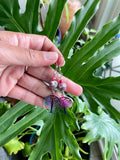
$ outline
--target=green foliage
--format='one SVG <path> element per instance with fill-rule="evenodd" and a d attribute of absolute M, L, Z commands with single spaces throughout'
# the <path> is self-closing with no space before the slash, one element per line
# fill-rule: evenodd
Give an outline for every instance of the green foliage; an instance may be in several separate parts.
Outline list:
<path fill-rule="evenodd" d="M 84 29 L 84 28 L 91 18 L 95 13 L 98 8 L 100 0 L 90 0 L 88 1 L 87 1 L 83 7 L 74 15 L 73 21 L 69 29 L 61 43 L 60 47 L 59 48 L 63 54 L 65 58 L 66 60 L 68 55 L 68 54 L 70 50 L 75 43 L 78 38 Z"/>
<path fill-rule="evenodd" d="M 11 105 L 9 103 L 5 102 L 0 102 L 0 116 L 2 116 L 7 110 L 11 108 Z"/>
<path fill-rule="evenodd" d="M 66 11 L 67 23 L 69 22 L 69 11 L 67 3 L 66 2 L 65 7 Z"/>
<path fill-rule="evenodd" d="M 18 1 L 19 0 L 8 0 L 6 1 L 0 0 L 0 25 L 3 26 L 7 30 L 19 32 L 30 33 L 39 33 L 40 28 L 39 21 L 39 15 L 38 10 L 39 12 L 39 6 L 40 0 L 28 0 L 26 5 L 26 9 L 24 13 L 20 13 L 20 7 Z"/>
<path fill-rule="evenodd" d="M 53 157 L 53 159 L 57 159 L 62 160 L 61 147 L 61 142 L 63 141 L 69 148 L 71 152 L 77 159 L 81 159 L 79 153 L 79 148 L 76 140 L 73 134 L 72 133 L 71 129 L 75 129 L 78 130 L 79 128 L 77 121 L 73 113 L 69 112 L 69 110 L 68 109 L 67 114 L 55 113 L 57 114 L 52 114 L 41 108 L 32 106 L 33 107 L 32 111 L 31 111 L 21 119 L 15 123 L 14 122 L 14 121 L 8 125 L 0 135 L 0 146 L 2 146 L 18 135 L 30 126 L 35 124 L 39 124 L 42 119 L 44 125 L 43 126 L 36 146 L 30 157 L 30 159 L 41 159 L 43 155 L 47 152 L 51 153 Z M 25 106 L 26 103 L 22 102 L 20 102 L 7 112 L 7 115 L 5 114 L 1 117 L 4 119 L 8 118 L 6 117 L 8 116 L 10 118 L 8 119 L 13 119 L 15 113 L 15 117 L 18 118 L 21 116 L 20 109 L 18 109 L 23 107 L 27 109 L 32 107 L 29 105 Z M 11 112 L 11 111 L 13 109 L 16 111 L 13 115 L 13 111 Z M 1 121 L 0 125 L 1 127 L 3 123 Z M 9 115 L 11 114 L 11 118 Z"/>
<path fill-rule="evenodd" d="M 96 33 L 96 30 L 92 29 L 89 30 L 88 28 L 85 28 L 84 34 L 86 35 L 86 41 L 88 41 L 94 38 L 94 34 Z"/>
<path fill-rule="evenodd" d="M 4 146 L 7 151 L 10 155 L 15 154 L 19 153 L 17 152 L 23 149 L 24 147 L 24 143 L 20 141 L 19 141 L 18 137 L 16 137 L 10 141 L 6 144 L 4 145 L 6 146 Z"/>
<path fill-rule="evenodd" d="M 29 158 L 30 159 L 41 159 L 47 153 L 51 154 L 53 160 L 63 160 L 61 144 L 64 142 L 67 146 L 74 157 L 74 159 L 81 159 L 79 152 L 79 147 L 75 138 L 72 132 L 74 129 L 79 130 L 77 118 L 72 112 L 78 114 L 81 112 L 87 115 L 85 117 L 86 121 L 82 127 L 89 132 L 83 141 L 91 142 L 99 139 L 104 138 L 106 143 L 104 154 L 104 160 L 109 160 L 112 153 L 114 144 L 118 144 L 118 150 L 120 150 L 120 146 L 118 141 L 119 137 L 119 125 L 116 123 L 120 121 L 120 114 L 110 103 L 111 98 L 120 100 L 120 77 L 110 77 L 103 79 L 96 77 L 95 73 L 97 69 L 107 62 L 120 54 L 120 40 L 115 40 L 111 43 L 107 44 L 107 42 L 119 32 L 120 24 L 120 18 L 119 16 L 114 20 L 106 25 L 97 33 L 95 37 L 91 39 L 80 49 L 75 49 L 75 53 L 73 52 L 72 48 L 84 29 L 86 25 L 98 9 L 100 0 L 87 0 L 86 4 L 75 14 L 71 26 L 59 46 L 59 48 L 65 57 L 66 61 L 66 64 L 62 71 L 63 71 L 64 75 L 68 77 L 82 86 L 84 91 L 81 97 L 73 97 L 75 101 L 72 109 L 68 109 L 66 114 L 54 113 L 56 114 L 51 114 L 41 108 L 27 104 L 23 102 L 20 102 L 0 117 L 0 146 L 4 145 L 17 136 L 20 136 L 28 127 L 39 124 L 41 126 L 38 134 L 39 136 L 37 143 Z M 4 27 L 7 30 L 29 33 L 36 33 L 45 35 L 53 41 L 57 29 L 60 21 L 62 11 L 66 3 L 66 0 L 51 0 L 45 23 L 44 29 L 40 33 L 39 16 L 39 6 L 40 0 L 27 0 L 26 9 L 24 13 L 20 13 L 20 8 L 18 0 L 8 0 L 7 1 L 0 0 L 0 25 Z M 99 104 L 105 111 L 98 115 L 94 113 L 97 113 Z M 86 31 L 87 37 L 89 34 L 88 29 Z M 90 114 L 88 114 L 88 107 L 90 110 Z M 110 147 L 110 151 L 108 151 L 108 147 Z M 102 125 L 104 128 L 100 129 Z M 112 119 L 113 117 L 117 122 Z M 90 32 L 94 32 L 92 29 Z M 107 134 L 111 132 L 111 135 Z M 104 117 L 105 123 L 103 120 Z"/>
<path fill-rule="evenodd" d="M 86 143 L 86 142 L 90 143 L 100 139 L 104 139 L 105 141 L 105 146 L 104 155 L 103 153 L 104 160 L 110 160 L 111 157 L 113 152 L 114 147 L 115 145 L 118 149 L 118 157 L 120 160 L 120 143 L 119 139 L 120 135 L 120 125 L 117 123 L 111 118 L 103 111 L 99 107 L 99 115 L 97 115 L 91 112 L 89 113 L 91 114 L 87 115 L 84 117 L 86 121 L 82 126 L 83 129 L 88 130 L 88 134 L 86 136 L 83 141 Z"/>
<path fill-rule="evenodd" d="M 107 24 L 97 33 L 95 37 L 79 50 L 76 50 L 76 51 L 70 60 L 68 60 L 66 64 L 68 66 L 63 68 L 63 73 L 68 77 L 74 81 L 82 85 L 84 92 L 82 95 L 82 99 L 87 102 L 86 103 L 87 105 L 93 112 L 97 113 L 97 106 L 100 105 L 115 119 L 119 121 L 120 117 L 119 113 L 110 103 L 111 98 L 120 99 L 119 89 L 120 85 L 120 77 L 111 77 L 103 79 L 96 77 L 94 73 L 95 73 L 96 69 L 103 65 L 105 63 L 117 56 L 120 55 L 120 40 L 115 40 L 111 43 L 103 47 L 101 47 L 105 44 L 119 32 L 120 18 L 120 17 L 117 17 L 116 19 L 111 22 Z"/>
<path fill-rule="evenodd" d="M 22 149 L 22 153 L 24 157 L 27 157 L 31 154 L 32 150 L 32 146 L 28 143 L 30 142 L 26 142 L 23 150 Z"/>
<path fill-rule="evenodd" d="M 61 0 L 63 1 L 57 0 L 52 0 L 50 4 L 49 3 L 49 8 L 45 23 L 45 25 L 42 33 L 40 34 L 46 35 L 49 39 L 53 40 L 57 30 L 60 20 L 62 12 L 62 11 L 67 0 Z"/>
<path fill-rule="evenodd" d="M 17 119 L 19 117 L 27 113 L 32 110 L 35 106 L 30 105 L 21 101 L 22 102 L 20 102 L 15 105 L 16 106 L 12 108 L 8 111 L 10 112 L 5 112 L 5 114 L 3 114 L 0 118 L 0 133 L 4 133 L 5 130 L 9 128 L 9 126 L 11 126 Z M 8 138 L 10 138 L 9 136 Z"/>
<path fill-rule="evenodd" d="M 76 140 L 71 131 L 71 126 L 69 125 L 72 125 L 72 129 L 73 128 L 78 130 L 79 129 L 76 119 L 72 113 L 68 112 L 66 113 L 68 114 L 63 114 L 59 113 L 53 114 L 47 113 L 45 119 L 43 119 L 44 123 L 41 134 L 40 134 L 36 147 L 33 151 L 29 159 L 32 160 L 34 159 L 35 160 L 41 159 L 43 155 L 47 152 L 51 153 L 52 159 L 58 160 L 62 160 L 61 145 L 62 141 L 63 142 L 68 146 L 70 151 L 78 160 L 82 158 L 80 157 L 79 152 L 79 148 Z"/>

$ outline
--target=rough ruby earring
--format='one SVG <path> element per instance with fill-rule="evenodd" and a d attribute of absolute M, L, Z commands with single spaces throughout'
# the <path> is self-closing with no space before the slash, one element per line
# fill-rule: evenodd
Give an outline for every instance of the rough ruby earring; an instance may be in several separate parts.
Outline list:
<path fill-rule="evenodd" d="M 55 71 L 54 71 L 52 79 L 49 84 L 49 86 L 52 90 L 54 94 L 54 91 L 57 87 L 58 86 L 58 82 L 57 82 L 55 77 L 57 73 L 57 62 L 55 66 Z"/>
<path fill-rule="evenodd" d="M 63 92 L 66 91 L 67 85 L 66 87 L 66 83 L 64 83 L 62 79 L 59 81 L 58 88 L 59 90 Z"/>
<path fill-rule="evenodd" d="M 57 82 L 55 77 L 52 77 L 52 79 L 49 84 L 49 87 L 53 90 L 55 90 L 57 88 L 58 84 L 58 82 Z"/>

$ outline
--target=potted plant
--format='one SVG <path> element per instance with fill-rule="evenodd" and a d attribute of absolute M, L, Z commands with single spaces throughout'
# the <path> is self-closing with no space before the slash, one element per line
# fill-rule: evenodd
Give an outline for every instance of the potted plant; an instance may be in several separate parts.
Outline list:
<path fill-rule="evenodd" d="M 104 160 L 110 160 L 115 144 L 118 149 L 118 157 L 120 160 L 120 143 L 119 139 L 120 135 L 120 125 L 119 127 L 120 116 L 119 112 L 110 103 L 111 98 L 120 100 L 120 96 L 119 92 L 120 86 L 120 77 L 110 77 L 102 79 L 102 78 L 96 76 L 95 71 L 103 64 L 120 54 L 120 43 L 119 39 L 108 42 L 119 32 L 120 24 L 120 18 L 119 16 L 114 20 L 106 25 L 96 34 L 94 38 L 87 42 L 82 48 L 74 50 L 72 55 L 70 51 L 86 26 L 89 21 L 96 12 L 99 6 L 100 0 L 88 0 L 85 4 L 74 16 L 73 21 L 68 31 L 61 42 L 59 48 L 66 60 L 66 64 L 62 70 L 63 74 L 82 86 L 83 88 L 83 94 L 79 97 L 72 96 L 74 100 L 73 108 L 67 110 L 67 114 L 62 114 L 58 113 L 52 114 L 48 113 L 45 109 L 22 102 L 17 103 L 14 107 L 11 108 L 0 117 L 0 146 L 4 146 L 14 140 L 20 143 L 19 140 L 26 134 L 28 134 L 34 131 L 38 137 L 37 141 L 34 145 L 34 149 L 30 151 L 29 160 L 51 159 L 55 160 L 70 159 L 82 160 L 80 152 L 81 149 L 78 143 L 74 133 L 75 130 L 81 132 L 81 128 L 88 133 L 82 137 L 82 142 L 88 142 L 89 144 L 100 139 L 105 139 L 105 147 L 103 157 Z M 18 0 L 8 0 L 7 1 L 0 0 L 0 25 L 4 27 L 7 30 L 28 33 L 40 34 L 46 36 L 53 41 L 58 27 L 63 9 L 66 3 L 66 0 L 58 1 L 60 0 L 51 0 L 43 31 L 40 31 L 39 18 L 39 8 L 39 4 L 40 0 L 27 0 L 26 11 L 22 15 L 19 11 L 20 7 L 19 6 Z M 40 126 L 39 130 L 35 130 L 35 126 Z"/>

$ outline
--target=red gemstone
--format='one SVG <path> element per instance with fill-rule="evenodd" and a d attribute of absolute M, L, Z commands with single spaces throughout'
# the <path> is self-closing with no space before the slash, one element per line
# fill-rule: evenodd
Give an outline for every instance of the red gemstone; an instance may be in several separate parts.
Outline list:
<path fill-rule="evenodd" d="M 63 83 L 63 82 L 62 78 L 59 82 L 59 83 Z"/>
<path fill-rule="evenodd" d="M 52 81 L 55 81 L 57 79 L 54 77 L 52 77 Z"/>

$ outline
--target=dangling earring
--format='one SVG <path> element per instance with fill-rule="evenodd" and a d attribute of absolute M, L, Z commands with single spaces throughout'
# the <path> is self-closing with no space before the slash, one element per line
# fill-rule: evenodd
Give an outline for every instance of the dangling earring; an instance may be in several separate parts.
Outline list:
<path fill-rule="evenodd" d="M 47 96 L 44 100 L 43 103 L 43 107 L 49 111 L 50 108 L 50 113 L 53 113 L 58 111 L 60 107 L 61 109 L 62 107 L 62 105 L 60 99 L 56 96 L 54 95 L 55 91 L 56 88 L 57 90 L 58 84 L 58 83 L 56 79 L 57 74 L 59 73 L 57 71 L 58 67 L 56 62 L 55 67 L 55 69 L 53 73 L 53 76 L 50 82 L 49 83 L 49 87 L 52 91 L 52 95 Z"/>
<path fill-rule="evenodd" d="M 62 109 L 63 107 L 65 114 L 66 112 L 66 108 L 68 108 L 72 106 L 73 104 L 73 100 L 69 97 L 65 96 L 64 91 L 66 91 L 67 87 L 66 83 L 63 81 L 62 76 L 63 76 L 61 71 L 61 67 L 59 65 L 59 70 L 60 78 L 59 76 L 60 79 L 58 84 L 58 88 L 62 93 L 62 97 L 60 97 L 60 100 L 62 104 Z"/>
<path fill-rule="evenodd" d="M 55 66 L 55 71 L 54 71 L 52 79 L 49 84 L 49 88 L 53 89 L 52 90 L 53 95 L 54 94 L 54 90 L 58 87 L 58 82 L 56 81 L 56 77 L 55 77 L 57 74 L 57 62 Z"/>
<path fill-rule="evenodd" d="M 61 110 L 64 110 L 64 113 L 66 113 L 66 108 L 68 108 L 72 106 L 73 102 L 73 100 L 71 98 L 64 95 L 64 91 L 66 91 L 66 83 L 64 83 L 62 79 L 62 75 L 60 66 L 57 66 L 57 62 L 56 65 L 54 73 L 52 79 L 49 84 L 49 86 L 52 90 L 52 95 L 47 96 L 44 100 L 43 103 L 44 108 L 48 109 L 49 107 L 50 109 L 50 113 L 59 112 L 61 112 Z M 58 89 L 61 93 L 62 91 L 62 97 L 58 98 L 58 97 L 54 95 L 55 89 Z M 59 84 L 56 80 L 55 76 L 58 76 L 59 80 Z"/>

